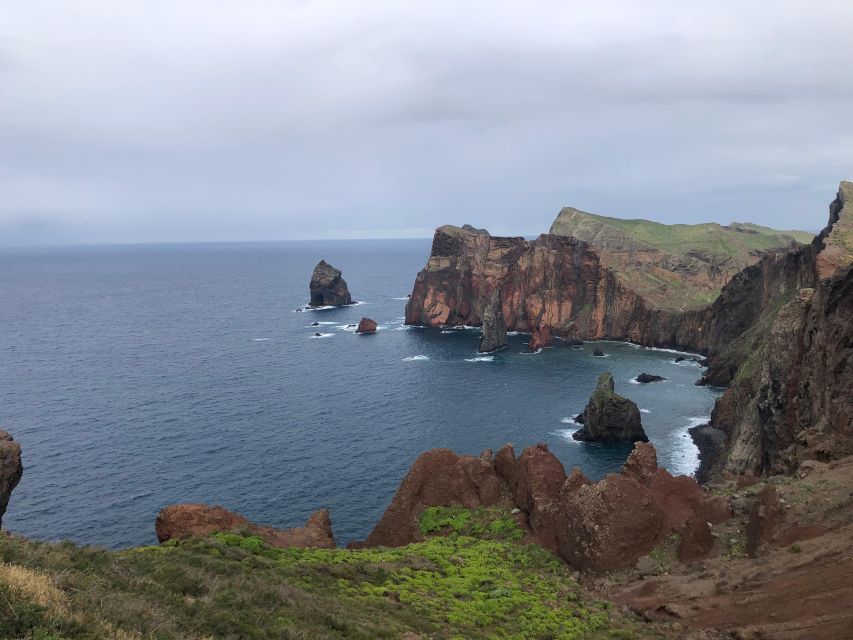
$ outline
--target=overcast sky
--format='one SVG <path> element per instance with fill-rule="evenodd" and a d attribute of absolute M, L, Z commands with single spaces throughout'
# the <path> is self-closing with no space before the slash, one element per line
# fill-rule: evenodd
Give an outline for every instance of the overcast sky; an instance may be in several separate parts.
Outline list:
<path fill-rule="evenodd" d="M 675 222 L 748 220 L 777 227 L 819 229 L 826 223 L 827 207 L 841 179 L 853 176 L 853 3 L 849 0 L 773 0 L 520 2 L 204 0 L 4 0 L 0 5 L 0 243 L 125 242 L 429 236 L 438 224 L 467 222 L 500 233 L 533 234 L 545 231 L 564 204 L 603 214 Z"/>

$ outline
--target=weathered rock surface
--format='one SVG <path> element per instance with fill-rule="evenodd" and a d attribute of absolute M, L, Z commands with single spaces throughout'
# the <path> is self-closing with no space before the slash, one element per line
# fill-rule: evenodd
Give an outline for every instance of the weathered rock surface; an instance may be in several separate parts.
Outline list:
<path fill-rule="evenodd" d="M 313 272 L 310 284 L 310 306 L 314 307 L 347 305 L 353 302 L 346 282 L 342 277 L 342 272 L 326 262 L 322 259 L 316 266 Z"/>
<path fill-rule="evenodd" d="M 701 350 L 704 343 L 701 335 L 704 311 L 682 313 L 652 307 L 623 284 L 587 243 L 568 237 L 543 234 L 531 242 L 519 237 L 493 237 L 485 231 L 467 226 L 461 228 L 448 225 L 436 229 L 429 263 L 418 275 L 406 309 L 406 324 L 428 326 L 482 325 L 484 312 L 494 291 L 500 290 L 502 313 L 508 330 L 528 332 L 574 340 L 622 339 L 650 346 L 681 346 Z"/>
<path fill-rule="evenodd" d="M 601 374 L 596 387 L 583 413 L 583 428 L 572 434 L 573 439 L 594 442 L 647 442 L 648 439 L 642 427 L 639 409 L 634 402 L 615 393 L 615 385 L 610 372 Z"/>
<path fill-rule="evenodd" d="M 356 330 L 356 334 L 372 334 L 376 333 L 377 329 L 377 324 L 374 320 L 364 317 L 360 321 Z"/>
<path fill-rule="evenodd" d="M 259 536 L 269 545 L 277 547 L 302 547 L 335 548 L 329 511 L 324 509 L 316 512 L 307 520 L 306 526 L 288 529 L 277 529 L 256 524 L 237 514 L 221 507 L 201 504 L 176 504 L 164 508 L 157 516 L 155 526 L 158 541 L 162 543 L 171 539 L 183 539 L 193 537 L 203 537 L 216 532 L 232 532 Z"/>
<path fill-rule="evenodd" d="M 447 449 L 433 449 L 420 455 L 403 480 L 385 513 L 364 542 L 350 544 L 353 548 L 377 546 L 400 546 L 422 539 L 419 527 L 419 519 L 426 506 L 459 506 L 472 509 L 483 506 L 510 505 L 509 493 L 506 484 L 498 478 L 492 461 L 481 457 L 461 456 Z"/>
<path fill-rule="evenodd" d="M 528 343 L 528 352 L 536 352 L 546 347 L 551 346 L 552 342 L 551 332 L 549 327 L 546 326 L 542 327 L 534 327 L 531 331 L 531 336 Z"/>
<path fill-rule="evenodd" d="M 481 457 L 459 456 L 446 449 L 432 450 L 420 456 L 401 484 L 390 506 L 367 540 L 350 546 L 400 546 L 422 539 L 418 526 L 419 517 L 427 506 L 463 506 L 467 508 L 500 505 L 508 510 L 514 506 L 523 514 L 530 539 L 554 551 L 576 568 L 603 570 L 630 566 L 672 533 L 683 533 L 689 537 L 684 556 L 697 559 L 707 550 L 707 537 L 699 524 L 722 522 L 731 516 L 723 498 L 710 497 L 693 479 L 684 476 L 676 477 L 657 467 L 656 453 L 651 445 L 641 443 L 635 446 L 621 473 L 592 484 L 577 468 L 567 477 L 562 465 L 544 444 L 528 447 L 517 458 L 511 445 L 503 446 L 492 459 L 490 453 Z"/>
<path fill-rule="evenodd" d="M 483 312 L 482 327 L 482 338 L 479 347 L 480 353 L 489 353 L 507 346 L 507 330 L 503 315 L 499 291 L 494 291 L 491 296 Z"/>
<path fill-rule="evenodd" d="M 0 525 L 2 525 L 2 517 L 6 511 L 11 494 L 21 479 L 23 472 L 23 467 L 21 459 L 21 447 L 8 432 L 0 430 Z"/>
<path fill-rule="evenodd" d="M 598 357 L 605 357 L 606 354 L 601 350 L 599 349 L 595 349 L 592 354 L 593 356 Z"/>
<path fill-rule="evenodd" d="M 725 441 L 711 467 L 711 474 L 726 472 L 737 474 L 792 473 L 803 459 L 827 460 L 853 453 L 853 300 L 853 183 L 843 182 L 830 208 L 830 223 L 809 246 L 783 256 L 770 256 L 735 277 L 712 307 L 712 318 L 709 324 L 710 366 L 705 377 L 710 384 L 731 383 L 723 396 L 716 403 L 710 424 L 725 433 Z"/>
<path fill-rule="evenodd" d="M 638 383 L 645 384 L 664 381 L 666 380 L 666 378 L 658 375 L 650 374 L 644 372 L 635 377 Z"/>

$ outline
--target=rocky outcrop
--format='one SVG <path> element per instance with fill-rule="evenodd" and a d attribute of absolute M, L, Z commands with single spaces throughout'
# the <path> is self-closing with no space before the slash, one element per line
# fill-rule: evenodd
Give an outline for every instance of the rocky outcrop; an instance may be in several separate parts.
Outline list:
<path fill-rule="evenodd" d="M 484 312 L 495 291 L 500 291 L 502 314 L 508 330 L 538 333 L 533 346 L 546 335 L 551 339 L 558 337 L 573 341 L 607 339 L 627 340 L 650 346 L 665 346 L 702 350 L 704 313 L 700 310 L 684 313 L 651 307 L 639 296 L 625 286 L 588 244 L 570 237 L 543 234 L 530 242 L 521 237 L 493 237 L 485 231 L 467 226 L 460 228 L 448 225 L 436 229 L 428 265 L 418 274 L 406 310 L 406 324 L 430 326 L 482 325 Z"/>
<path fill-rule="evenodd" d="M 356 330 L 356 334 L 372 334 L 376 333 L 377 329 L 377 324 L 374 320 L 364 317 L 360 321 Z"/>
<path fill-rule="evenodd" d="M 342 277 L 342 272 L 326 262 L 322 259 L 316 266 L 313 272 L 310 284 L 310 307 L 349 305 L 353 302 L 346 282 Z"/>
<path fill-rule="evenodd" d="M 461 456 L 447 449 L 433 449 L 420 455 L 400 485 L 387 510 L 364 542 L 349 544 L 353 548 L 380 546 L 400 546 L 423 539 L 419 529 L 419 519 L 426 506 L 459 506 L 472 509 L 484 506 L 509 505 L 510 499 L 506 484 L 498 478 L 491 457 Z"/>
<path fill-rule="evenodd" d="M 528 352 L 534 353 L 546 347 L 551 346 L 552 342 L 551 332 L 549 327 L 546 326 L 542 327 L 534 327 L 531 331 L 531 336 L 528 342 Z"/>
<path fill-rule="evenodd" d="M 649 374 L 644 372 L 635 377 L 635 379 L 638 383 L 645 384 L 664 381 L 667 379 L 666 378 L 655 374 Z"/>
<path fill-rule="evenodd" d="M 23 472 L 23 467 L 21 459 L 21 447 L 8 432 L 0 430 L 0 525 L 2 525 L 2 517 L 5 513 L 11 494 L 21 479 Z"/>
<path fill-rule="evenodd" d="M 483 312 L 482 329 L 482 338 L 479 347 L 480 353 L 489 353 L 507 346 L 507 331 L 502 311 L 500 295 L 497 290 L 493 292 L 491 297 Z"/>
<path fill-rule="evenodd" d="M 221 507 L 201 504 L 177 504 L 166 507 L 158 514 L 155 524 L 156 535 L 160 543 L 173 539 L 182 539 L 194 537 L 202 537 L 218 532 L 229 532 L 259 536 L 268 545 L 278 547 L 304 547 L 335 548 L 328 509 L 317 511 L 309 518 L 305 526 L 288 529 L 277 529 L 256 524 L 237 514 Z"/>
<path fill-rule="evenodd" d="M 494 505 L 520 509 L 528 530 L 528 538 L 555 552 L 572 565 L 580 569 L 605 570 L 630 566 L 673 533 L 683 534 L 689 539 L 684 552 L 685 557 L 698 558 L 708 551 L 706 526 L 727 520 L 731 513 L 724 499 L 710 496 L 692 479 L 684 476 L 676 477 L 657 467 L 656 453 L 651 445 L 640 443 L 633 450 L 621 473 L 592 484 L 577 468 L 567 476 L 562 465 L 544 444 L 527 447 L 517 458 L 511 445 L 503 446 L 492 459 L 491 451 L 478 458 L 457 455 L 446 449 L 432 450 L 420 456 L 401 484 L 390 506 L 367 540 L 351 546 L 400 546 L 422 539 L 418 526 L 419 517 L 428 506 L 462 506 L 471 509 Z"/>
<path fill-rule="evenodd" d="M 592 442 L 647 442 L 648 439 L 642 427 L 639 409 L 634 402 L 615 393 L 615 386 L 610 372 L 601 374 L 596 387 L 582 415 L 583 428 L 572 434 L 573 439 Z"/>
<path fill-rule="evenodd" d="M 712 384 L 731 382 L 724 395 L 716 403 L 710 425 L 724 434 L 724 442 L 711 466 L 711 473 L 755 474 L 792 472 L 805 459 L 829 460 L 853 452 L 853 333 L 853 183 L 843 182 L 830 208 L 829 226 L 808 246 L 784 256 L 768 257 L 737 276 L 713 305 L 708 335 L 711 346 L 710 366 L 704 379 Z"/>

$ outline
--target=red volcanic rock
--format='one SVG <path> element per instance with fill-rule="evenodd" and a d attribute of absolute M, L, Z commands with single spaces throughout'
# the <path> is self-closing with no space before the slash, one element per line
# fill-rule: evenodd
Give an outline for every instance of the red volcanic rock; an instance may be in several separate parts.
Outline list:
<path fill-rule="evenodd" d="M 703 327 L 705 310 L 681 312 L 650 308 L 642 297 L 630 290 L 587 243 L 565 236 L 543 234 L 531 242 L 519 237 L 494 237 L 484 230 L 447 225 L 436 229 L 428 265 L 418 274 L 406 310 L 406 324 L 427 326 L 480 325 L 493 291 L 501 290 L 502 315 L 508 331 L 540 331 L 542 346 L 547 343 L 543 331 L 568 340 L 622 339 L 650 346 L 680 346 L 704 349 Z"/>
<path fill-rule="evenodd" d="M 689 547 L 682 552 L 693 560 L 711 551 L 711 546 L 703 539 L 697 523 L 720 523 L 731 517 L 724 499 L 709 496 L 692 478 L 671 476 L 666 470 L 657 468 L 655 450 L 650 444 L 638 442 L 620 474 L 609 476 L 595 484 L 577 486 L 561 495 L 561 528 L 557 530 L 558 554 L 578 569 L 611 570 L 632 566 L 640 556 L 645 555 L 672 533 L 687 534 L 691 540 Z"/>
<path fill-rule="evenodd" d="M 422 539 L 419 527 L 419 519 L 426 506 L 458 506 L 473 509 L 485 506 L 503 505 L 511 509 L 511 501 L 505 482 L 498 478 L 491 460 L 481 457 L 461 456 L 447 449 L 433 449 L 420 455 L 398 488 L 390 506 L 364 542 L 350 544 L 352 548 L 379 546 L 400 546 Z"/>
<path fill-rule="evenodd" d="M 377 324 L 374 320 L 364 317 L 363 316 L 358 325 L 356 332 L 358 334 L 371 334 L 376 333 L 377 329 Z"/>
<path fill-rule="evenodd" d="M 782 515 L 782 508 L 776 487 L 772 485 L 766 485 L 758 495 L 749 513 L 746 530 L 747 537 L 746 550 L 749 557 L 756 557 L 762 546 L 772 541 Z"/>
<path fill-rule="evenodd" d="M 528 352 L 535 352 L 552 344 L 551 330 L 547 325 L 542 327 L 534 327 L 531 332 L 531 336 L 528 345 Z"/>
<path fill-rule="evenodd" d="M 21 460 L 21 447 L 6 431 L 0 430 L 0 525 L 11 495 L 21 478 L 23 473 L 23 468 Z"/>
<path fill-rule="evenodd" d="M 278 547 L 302 547 L 335 548 L 329 511 L 324 509 L 316 512 L 309 518 L 305 526 L 288 529 L 279 529 L 255 524 L 243 517 L 222 507 L 199 504 L 178 504 L 166 507 L 157 516 L 155 526 L 158 541 L 162 543 L 171 539 L 183 539 L 193 537 L 203 537 L 216 532 L 230 532 L 260 536 L 267 545 Z"/>

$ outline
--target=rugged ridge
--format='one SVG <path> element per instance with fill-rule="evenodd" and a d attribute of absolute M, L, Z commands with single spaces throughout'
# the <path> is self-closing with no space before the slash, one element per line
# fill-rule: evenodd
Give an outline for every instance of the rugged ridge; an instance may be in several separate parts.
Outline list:
<path fill-rule="evenodd" d="M 703 350 L 705 345 L 703 334 L 704 310 L 694 310 L 684 313 L 649 307 L 642 297 L 625 287 L 589 245 L 574 238 L 544 234 L 529 242 L 521 237 L 494 237 L 484 230 L 446 225 L 436 230 L 428 265 L 418 274 L 406 310 L 406 324 L 426 326 L 482 325 L 484 312 L 493 293 L 500 289 L 503 315 L 508 330 L 533 332 L 535 348 L 547 347 L 553 337 L 574 340 L 619 339 L 651 346 L 679 347 Z"/>
<path fill-rule="evenodd" d="M 829 224 L 810 245 L 782 256 L 770 256 L 739 274 L 714 303 L 709 323 L 710 367 L 703 381 L 714 384 L 731 383 L 713 410 L 711 426 L 725 433 L 724 441 L 710 467 L 712 473 L 748 474 L 791 473 L 803 459 L 830 460 L 853 452 L 853 319 L 853 183 L 842 181 L 836 199 L 831 203 Z"/>

